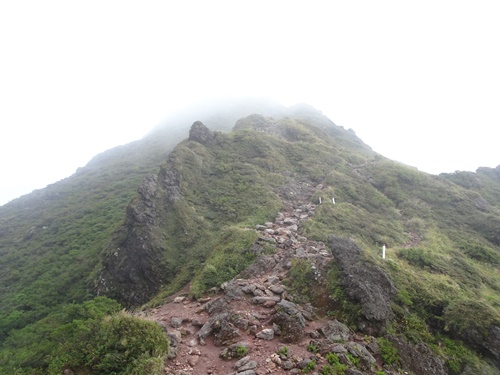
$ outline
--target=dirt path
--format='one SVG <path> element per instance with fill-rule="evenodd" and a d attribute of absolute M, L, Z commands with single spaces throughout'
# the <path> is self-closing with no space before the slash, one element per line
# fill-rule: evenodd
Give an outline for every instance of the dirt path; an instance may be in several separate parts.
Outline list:
<path fill-rule="evenodd" d="M 319 319 L 307 309 L 299 310 L 306 317 L 300 342 L 281 344 L 280 330 L 273 320 L 277 305 L 289 299 L 287 288 L 281 283 L 286 277 L 293 258 L 307 259 L 318 274 L 333 258 L 324 243 L 309 240 L 299 234 L 300 227 L 314 212 L 317 206 L 310 202 L 310 196 L 323 187 L 299 182 L 283 194 L 285 209 L 272 221 L 255 227 L 259 234 L 258 244 L 268 243 L 277 247 L 274 254 L 260 257 L 255 264 L 242 273 L 243 277 L 223 284 L 217 293 L 195 301 L 188 297 L 188 288 L 171 297 L 164 305 L 147 311 L 147 318 L 156 321 L 164 326 L 171 338 L 172 352 L 164 374 L 171 375 L 220 375 L 237 374 L 241 375 L 284 374 L 300 373 L 299 369 L 313 357 L 318 365 L 326 364 L 326 360 L 318 354 L 313 354 L 307 350 L 310 339 L 318 337 L 318 330 L 325 325 L 325 320 Z M 223 360 L 220 355 L 236 342 L 236 350 L 240 351 L 235 358 Z M 231 323 L 225 323 L 229 313 Z M 238 360 L 243 356 L 246 364 Z M 362 340 L 354 335 L 352 339 Z"/>

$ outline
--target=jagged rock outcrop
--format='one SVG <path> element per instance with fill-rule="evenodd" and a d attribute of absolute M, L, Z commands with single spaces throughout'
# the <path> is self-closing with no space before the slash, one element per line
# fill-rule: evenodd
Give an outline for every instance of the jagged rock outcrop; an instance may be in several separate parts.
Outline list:
<path fill-rule="evenodd" d="M 159 187 L 157 176 L 152 175 L 145 178 L 138 190 L 139 194 L 137 199 L 131 202 L 127 208 L 127 218 L 124 224 L 114 235 L 113 239 L 105 252 L 104 264 L 98 279 L 96 289 L 97 294 L 103 294 L 132 305 L 142 304 L 150 296 L 157 292 L 162 282 L 163 276 L 161 267 L 162 261 L 162 250 L 154 239 L 154 228 L 156 224 L 156 198 Z"/>
<path fill-rule="evenodd" d="M 200 121 L 195 121 L 191 127 L 189 134 L 189 140 L 195 141 L 202 144 L 206 145 L 214 140 L 214 133 L 210 130 Z"/>
<path fill-rule="evenodd" d="M 393 315 L 390 305 L 398 292 L 387 275 L 381 268 L 362 259 L 362 251 L 352 240 L 331 235 L 328 244 L 339 264 L 342 271 L 342 283 L 347 296 L 361 305 L 362 321 L 359 322 L 360 329 L 370 334 L 382 332 L 386 323 Z"/>

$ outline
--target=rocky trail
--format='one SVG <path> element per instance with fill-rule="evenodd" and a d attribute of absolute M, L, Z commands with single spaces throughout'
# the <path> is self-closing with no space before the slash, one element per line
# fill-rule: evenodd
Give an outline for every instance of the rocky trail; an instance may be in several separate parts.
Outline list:
<path fill-rule="evenodd" d="M 313 215 L 317 205 L 310 203 L 310 196 L 323 187 L 299 182 L 284 195 L 284 210 L 278 214 L 275 220 L 255 227 L 260 235 L 254 247 L 261 248 L 266 244 L 276 246 L 276 251 L 271 255 L 263 254 L 237 278 L 225 283 L 210 295 L 196 300 L 190 299 L 188 287 L 170 298 L 164 305 L 146 311 L 147 319 L 156 321 L 164 327 L 171 341 L 171 349 L 165 372 L 169 375 L 230 375 L 296 374 L 300 373 L 333 374 L 333 363 L 327 361 L 328 352 L 336 354 L 339 366 L 343 366 L 346 375 L 373 374 L 380 364 L 376 340 L 365 340 L 340 322 L 317 316 L 315 308 L 309 304 L 294 303 L 294 297 L 283 282 L 287 277 L 293 259 L 304 259 L 310 263 L 317 281 L 324 277 L 327 265 L 334 260 L 325 243 L 313 241 L 298 234 L 303 222 Z"/>

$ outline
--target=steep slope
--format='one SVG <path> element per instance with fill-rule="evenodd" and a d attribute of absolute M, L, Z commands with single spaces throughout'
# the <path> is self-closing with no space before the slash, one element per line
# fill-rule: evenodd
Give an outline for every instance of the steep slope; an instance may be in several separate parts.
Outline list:
<path fill-rule="evenodd" d="M 123 216 L 123 211 L 136 192 L 136 187 L 146 174 L 157 170 L 157 164 L 166 156 L 158 147 L 151 149 L 136 142 L 125 146 L 119 147 L 97 156 L 85 167 L 80 169 L 71 177 L 8 203 L 0 208 L 0 298 L 2 302 L 0 310 L 0 338 L 13 328 L 19 328 L 42 317 L 50 311 L 53 306 L 74 301 L 81 301 L 89 297 L 86 281 L 97 263 L 99 253 L 114 228 Z"/>
<path fill-rule="evenodd" d="M 140 304 L 152 297 L 163 285 L 175 283 L 182 285 L 193 277 L 193 272 L 211 255 L 213 248 L 227 247 L 232 238 L 237 238 L 233 246 L 240 247 L 238 237 L 253 237 L 246 228 L 273 217 L 282 204 L 282 197 L 292 191 L 297 182 L 321 180 L 323 167 L 339 165 L 344 167 L 352 158 L 354 163 L 363 163 L 374 156 L 373 152 L 357 138 L 309 108 L 310 113 L 320 118 L 313 126 L 299 116 L 295 118 L 287 117 L 276 120 L 254 115 L 237 122 L 236 131 L 230 134 L 213 133 L 200 122 L 192 126 L 189 139 L 175 149 L 158 175 L 149 177 L 139 189 L 140 195 L 129 205 L 126 222 L 117 233 L 104 254 L 104 267 L 98 282 L 97 291 L 119 299 L 129 304 Z M 227 271 L 227 276 L 233 276 L 251 259 L 236 253 L 229 270 L 222 271 L 217 281 L 223 281 L 223 273 Z M 344 137 L 332 138 L 330 134 L 341 133 Z"/>
<path fill-rule="evenodd" d="M 274 252 L 273 244 L 256 248 L 258 234 L 253 228 L 272 219 L 300 184 L 321 185 L 309 198 L 311 203 L 322 201 L 312 218 L 303 223 L 299 234 L 311 240 L 328 243 L 332 233 L 337 239 L 330 248 L 338 261 L 330 268 L 335 279 L 329 292 L 337 304 L 328 313 L 350 322 L 368 334 L 392 333 L 395 345 L 404 351 L 407 344 L 423 342 L 446 358 L 449 370 L 456 374 L 466 368 L 468 356 L 478 367 L 480 362 L 471 349 L 495 361 L 499 360 L 500 295 L 498 228 L 499 219 L 498 202 L 490 187 L 486 196 L 451 182 L 444 176 L 432 176 L 386 159 L 372 151 L 351 132 L 336 126 L 312 108 L 301 107 L 288 116 L 273 118 L 254 115 L 239 120 L 231 134 L 213 133 L 200 123 L 194 123 L 188 140 L 180 144 L 169 157 L 158 176 L 152 176 L 143 183 L 139 195 L 129 206 L 127 219 L 103 254 L 103 268 L 97 280 L 96 291 L 111 296 L 131 305 L 141 304 L 157 294 L 156 301 L 178 290 L 191 280 L 190 295 L 197 297 L 235 276 L 254 260 L 259 252 Z M 385 288 L 390 288 L 381 310 L 373 310 Z M 380 260 L 379 251 L 383 243 L 388 245 L 388 259 Z M 354 249 L 347 243 L 337 248 L 347 238 L 354 240 L 357 256 L 351 259 Z M 382 283 L 379 289 L 367 288 L 375 280 Z"/>
<path fill-rule="evenodd" d="M 216 123 L 220 130 L 229 130 L 234 124 L 234 118 L 258 112 L 282 111 L 280 107 L 268 101 L 258 100 L 232 103 L 230 109 L 215 102 L 210 111 L 190 108 L 174 115 L 162 125 L 154 129 L 142 140 L 114 148 L 96 156 L 84 167 L 80 168 L 70 177 L 12 201 L 0 207 L 0 316 L 0 344 L 11 330 L 21 328 L 60 308 L 60 304 L 79 302 L 91 298 L 91 283 L 93 271 L 99 263 L 99 254 L 109 241 L 110 235 L 123 220 L 127 205 L 137 192 L 137 188 L 145 176 L 158 172 L 160 165 L 178 142 L 187 137 L 190 124 L 200 116 L 209 123 Z"/>
<path fill-rule="evenodd" d="M 384 348 L 380 354 L 389 374 L 399 366 L 418 375 L 426 371 L 411 354 L 416 351 L 437 359 L 446 373 L 495 373 L 488 361 L 499 362 L 500 318 L 500 247 L 498 235 L 500 226 L 499 169 L 482 168 L 475 174 L 466 173 L 432 176 L 389 160 L 371 150 L 351 131 L 337 126 L 314 108 L 304 105 L 286 109 L 264 106 L 264 111 L 247 112 L 254 104 L 208 115 L 191 127 L 188 138 L 169 153 L 175 143 L 187 135 L 187 122 L 172 132 L 166 128 L 156 129 L 143 140 L 105 152 L 66 180 L 0 207 L 0 261 L 1 295 L 0 324 L 3 339 L 11 334 L 0 354 L 23 373 L 43 373 L 57 345 L 49 332 L 57 330 L 57 312 L 64 303 L 85 301 L 95 295 L 107 295 L 129 306 L 160 305 L 170 296 L 187 286 L 186 301 L 194 305 L 212 292 L 226 297 L 231 288 L 220 291 L 220 285 L 236 277 L 245 277 L 248 285 L 266 282 L 270 264 L 287 265 L 277 273 L 289 295 L 279 299 L 296 303 L 301 308 L 309 302 L 316 307 L 319 321 L 336 318 L 351 328 L 351 339 L 364 334 L 378 339 Z M 29 347 L 33 357 L 23 352 L 17 360 L 15 351 L 27 342 L 43 342 L 44 348 Z M 230 134 L 207 129 L 205 122 L 213 129 L 228 130 L 241 115 Z M 328 276 L 317 284 L 315 269 Z M 387 244 L 387 259 L 380 258 L 382 244 Z M 369 342 L 357 340 L 366 348 Z M 28 325 L 47 315 L 47 319 Z"/>

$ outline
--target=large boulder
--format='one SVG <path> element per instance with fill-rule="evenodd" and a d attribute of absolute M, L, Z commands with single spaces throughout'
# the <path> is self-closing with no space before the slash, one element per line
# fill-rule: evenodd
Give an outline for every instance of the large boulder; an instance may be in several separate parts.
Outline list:
<path fill-rule="evenodd" d="M 337 320 L 333 320 L 328 322 L 324 327 L 320 328 L 320 332 L 324 335 L 326 339 L 333 343 L 339 342 L 343 342 L 348 341 L 350 334 L 350 329 L 345 325 Z"/>
<path fill-rule="evenodd" d="M 362 250 L 355 244 L 353 240 L 332 235 L 329 238 L 328 244 L 339 264 L 342 272 L 342 283 L 344 290 L 349 298 L 361 305 L 361 311 L 362 319 L 360 326 L 361 329 L 370 334 L 383 331 L 386 323 L 393 315 L 391 308 L 391 304 L 397 293 L 397 290 L 385 272 L 379 267 L 363 259 L 362 254 Z"/>
<path fill-rule="evenodd" d="M 239 329 L 234 324 L 238 317 L 232 313 L 224 313 L 219 313 L 212 316 L 210 318 L 201 328 L 196 335 L 201 345 L 205 344 L 205 340 L 209 335 L 214 335 L 214 343 L 217 345 L 228 345 L 237 341 L 241 336 Z"/>
<path fill-rule="evenodd" d="M 273 315 L 272 322 L 278 326 L 280 331 L 280 341 L 286 343 L 297 343 L 301 341 L 304 336 L 304 330 L 306 322 L 302 314 L 297 305 L 289 301 L 283 300 L 276 305 L 276 313 Z"/>

